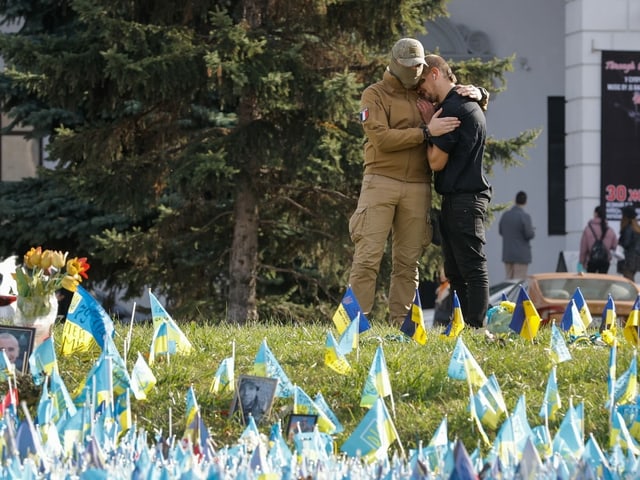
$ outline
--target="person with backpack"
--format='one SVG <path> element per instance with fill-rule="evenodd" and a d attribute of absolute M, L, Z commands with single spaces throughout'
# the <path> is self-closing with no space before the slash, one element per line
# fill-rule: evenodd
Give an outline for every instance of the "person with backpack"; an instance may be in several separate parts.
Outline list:
<path fill-rule="evenodd" d="M 590 273 L 607 273 L 611 262 L 612 252 L 616 249 L 618 242 L 616 234 L 608 225 L 601 206 L 597 206 L 594 210 L 593 218 L 589 220 L 583 232 L 581 239 L 579 260 L 582 266 Z"/>

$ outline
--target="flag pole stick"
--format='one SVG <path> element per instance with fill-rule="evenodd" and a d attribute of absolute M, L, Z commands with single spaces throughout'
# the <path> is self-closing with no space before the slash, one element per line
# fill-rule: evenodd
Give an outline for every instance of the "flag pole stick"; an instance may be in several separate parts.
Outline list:
<path fill-rule="evenodd" d="M 394 422 L 390 420 L 391 427 L 393 428 L 393 432 L 395 436 L 397 441 L 403 458 L 406 458 L 406 454 L 401 441 Z M 386 409 L 383 398 L 380 398 L 385 409 Z"/>
<path fill-rule="evenodd" d="M 392 391 L 389 396 L 390 396 L 391 408 L 392 406 L 392 413 L 395 421 L 396 417 L 395 404 L 394 402 L 393 393 Z"/>
<path fill-rule="evenodd" d="M 465 370 L 467 382 L 469 389 L 469 396 L 470 405 L 469 403 L 472 419 L 476 425 L 482 439 L 489 448 L 491 444 L 486 433 L 483 428 L 480 420 L 477 416 L 477 413 L 475 409 L 473 390 L 469 369 L 466 360 L 466 355 L 469 353 L 465 351 L 465 357 L 463 360 L 463 365 Z"/>
<path fill-rule="evenodd" d="M 133 325 L 136 307 L 136 302 L 134 301 L 132 309 L 132 312 L 130 321 L 129 328 L 125 344 L 125 354 L 124 358 L 125 362 L 126 362 L 131 342 L 132 336 Z"/>

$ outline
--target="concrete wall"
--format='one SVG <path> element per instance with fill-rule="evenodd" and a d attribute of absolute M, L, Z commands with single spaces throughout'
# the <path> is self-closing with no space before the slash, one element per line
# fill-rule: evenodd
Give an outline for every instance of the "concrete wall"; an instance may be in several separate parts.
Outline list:
<path fill-rule="evenodd" d="M 542 132 L 534 148 L 530 149 L 522 167 L 513 167 L 509 169 L 496 168 L 491 179 L 494 189 L 494 204 L 512 202 L 518 190 L 525 190 L 529 198 L 527 208 L 536 227 L 536 238 L 532 241 L 533 259 L 530 272 L 555 271 L 560 250 L 566 249 L 564 236 L 549 236 L 547 232 L 547 96 L 565 96 L 564 59 L 564 5 L 556 0 L 538 0 L 534 2 L 523 0 L 485 0 L 481 2 L 466 0 L 452 0 L 448 5 L 451 23 L 464 25 L 470 30 L 478 30 L 487 34 L 491 44 L 491 50 L 496 57 L 507 57 L 515 53 L 514 71 L 506 74 L 507 90 L 492 98 L 487 115 L 488 135 L 501 139 L 513 137 L 526 130 L 542 128 Z M 490 283 L 496 283 L 504 278 L 504 268 L 501 261 L 502 241 L 498 233 L 497 218 L 489 229 L 486 249 L 489 260 Z M 589 217 L 583 217 L 578 223 L 583 224 Z M 577 249 L 577 244 L 569 247 Z"/>

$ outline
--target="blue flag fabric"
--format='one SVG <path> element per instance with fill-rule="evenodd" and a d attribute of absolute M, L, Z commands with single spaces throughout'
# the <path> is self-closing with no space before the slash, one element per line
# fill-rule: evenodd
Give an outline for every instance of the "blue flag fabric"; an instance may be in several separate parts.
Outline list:
<path fill-rule="evenodd" d="M 290 398 L 293 394 L 294 386 L 268 346 L 265 338 L 263 341 L 255 358 L 253 370 L 254 375 L 271 378 L 275 378 L 279 379 L 276 390 L 276 396 L 282 398 Z"/>
<path fill-rule="evenodd" d="M 51 374 L 54 369 L 58 370 L 58 365 L 54 346 L 53 333 L 34 349 L 30 356 L 28 361 L 31 374 L 35 385 L 41 385 L 46 377 L 46 376 Z"/>
<path fill-rule="evenodd" d="M 360 406 L 368 408 L 374 405 L 377 398 L 390 396 L 392 392 L 389 373 L 381 344 L 376 350 L 367 378 L 366 378 L 361 397 Z"/>
<path fill-rule="evenodd" d="M 191 343 L 154 294 L 149 290 L 149 296 L 154 328 L 154 334 L 150 350 L 149 361 L 149 365 L 153 364 L 156 358 L 160 355 L 189 354 L 193 349 Z"/>
<path fill-rule="evenodd" d="M 358 313 L 355 319 L 351 321 L 337 341 L 337 349 L 340 354 L 345 355 L 349 354 L 353 349 L 357 348 L 359 341 L 359 327 L 360 323 L 359 319 L 360 313 Z"/>
<path fill-rule="evenodd" d="M 554 452 L 567 459 L 571 459 L 576 460 L 581 457 L 584 449 L 584 440 L 581 426 L 582 420 L 577 410 L 571 405 L 565 415 L 553 439 L 552 446 Z"/>
<path fill-rule="evenodd" d="M 417 288 L 414 296 L 414 300 L 410 309 L 406 316 L 400 329 L 404 334 L 413 339 L 418 343 L 422 345 L 426 344 L 427 340 L 427 335 L 419 291 Z"/>
<path fill-rule="evenodd" d="M 82 286 L 78 286 L 72 297 L 62 335 L 61 350 L 63 355 L 69 355 L 75 352 L 89 352 L 96 346 L 103 350 L 105 337 L 113 337 L 115 331 L 112 319 L 103 308 Z"/>
<path fill-rule="evenodd" d="M 353 457 L 360 455 L 369 460 L 379 459 L 386 455 L 388 449 L 391 444 L 397 437 L 397 432 L 387 409 L 382 398 L 378 397 L 374 405 L 367 413 L 353 432 L 341 447 L 340 450 L 349 456 Z"/>
<path fill-rule="evenodd" d="M 323 412 L 335 426 L 334 434 L 342 433 L 344 430 L 344 428 L 324 398 L 320 391 L 318 392 L 314 398 L 313 401 L 319 410 Z"/>
<path fill-rule="evenodd" d="M 585 298 L 584 297 L 580 288 L 581 287 L 576 287 L 572 298 L 583 322 L 584 328 L 588 328 L 591 324 L 593 320 Z"/>
<path fill-rule="evenodd" d="M 523 286 L 520 286 L 519 295 L 513 312 L 511 321 L 509 327 L 516 333 L 528 340 L 533 340 L 537 334 L 540 325 L 541 319 L 536 309 Z"/>
<path fill-rule="evenodd" d="M 350 285 L 349 285 L 333 317 L 333 321 L 337 329 L 339 334 L 342 334 L 346 329 L 350 322 L 359 317 L 359 334 L 371 328 L 369 322 L 361 308 Z"/>
<path fill-rule="evenodd" d="M 573 298 L 568 301 L 568 303 L 560 323 L 562 330 L 568 332 L 572 335 L 576 336 L 585 335 L 586 329 L 582 316 L 579 311 Z"/>
<path fill-rule="evenodd" d="M 637 367 L 637 355 L 634 353 L 628 369 L 618 378 L 615 381 L 613 400 L 615 404 L 620 405 L 632 403 L 635 403 L 638 392 Z M 608 399 L 605 408 L 611 408 L 611 399 Z"/>
<path fill-rule="evenodd" d="M 465 324 L 458 295 L 454 289 L 452 300 L 452 317 L 449 323 L 441 335 L 441 336 L 449 338 L 457 338 L 461 332 L 465 328 Z"/>
<path fill-rule="evenodd" d="M 539 413 L 539 417 L 548 418 L 554 421 L 556 413 L 561 407 L 561 400 L 559 393 L 557 382 L 556 371 L 557 367 L 554 365 L 551 370 L 549 375 L 542 406 Z"/>
<path fill-rule="evenodd" d="M 572 359 L 571 353 L 569 351 L 561 331 L 556 326 L 553 322 L 552 327 L 551 335 L 550 356 L 553 364 L 558 364 Z"/>

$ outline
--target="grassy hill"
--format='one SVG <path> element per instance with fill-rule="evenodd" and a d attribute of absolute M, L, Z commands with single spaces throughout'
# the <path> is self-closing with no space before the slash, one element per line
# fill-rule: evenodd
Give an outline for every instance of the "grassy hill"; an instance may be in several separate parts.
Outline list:
<path fill-rule="evenodd" d="M 191 355 L 162 359 L 151 367 L 158 382 L 146 401 L 132 400 L 132 411 L 138 428 L 181 436 L 185 429 L 185 394 L 192 384 L 206 425 L 218 447 L 234 444 L 244 429 L 240 421 L 228 415 L 233 396 L 230 392 L 210 393 L 210 385 L 220 362 L 231 354 L 235 342 L 235 375 L 251 374 L 256 354 L 264 339 L 290 380 L 312 397 L 320 391 L 346 430 L 334 437 L 338 449 L 363 418 L 367 410 L 359 406 L 363 386 L 378 345 L 382 345 L 391 380 L 395 410 L 395 424 L 405 451 L 428 442 L 443 418 L 447 417 L 450 440 L 460 438 L 469 451 L 480 445 L 479 435 L 470 419 L 468 410 L 469 388 L 466 382 L 448 378 L 447 371 L 456 340 L 440 338 L 438 331 L 431 331 L 425 347 L 410 341 L 395 328 L 378 325 L 361 335 L 359 349 L 346 356 L 354 370 L 348 375 L 340 375 L 323 365 L 327 331 L 334 328 L 329 320 L 322 324 L 227 326 L 190 323 L 179 325 L 195 348 Z M 551 364 L 549 355 L 550 329 L 542 329 L 533 343 L 513 335 L 496 342 L 489 342 L 480 334 L 465 328 L 461 338 L 486 375 L 496 374 L 510 414 L 521 395 L 525 396 L 528 421 L 532 427 L 544 423 L 539 416 Z M 609 435 L 608 413 L 606 409 L 609 348 L 582 342 L 569 345 L 573 359 L 558 365 L 557 379 L 562 405 L 557 419 L 548 424 L 553 437 L 570 402 L 585 404 L 585 436 L 592 433 L 603 449 L 608 449 Z M 98 355 L 73 355 L 65 357 L 58 355 L 62 377 L 71 393 L 82 382 Z M 134 325 L 127 365 L 130 370 L 139 352 L 148 355 L 153 331 L 151 325 Z M 267 435 L 273 422 L 281 420 L 284 427 L 293 404 L 293 399 L 276 398 L 271 413 L 258 427 Z M 633 353 L 619 331 L 618 376 L 627 369 Z M 24 379 L 19 383 L 21 398 L 34 408 L 41 390 Z M 128 329 L 127 325 L 117 324 L 115 341 L 121 352 Z M 55 325 L 54 338 L 62 338 L 62 325 Z M 492 442 L 496 431 L 486 430 Z M 391 403 L 387 397 L 386 405 L 391 409 Z"/>

